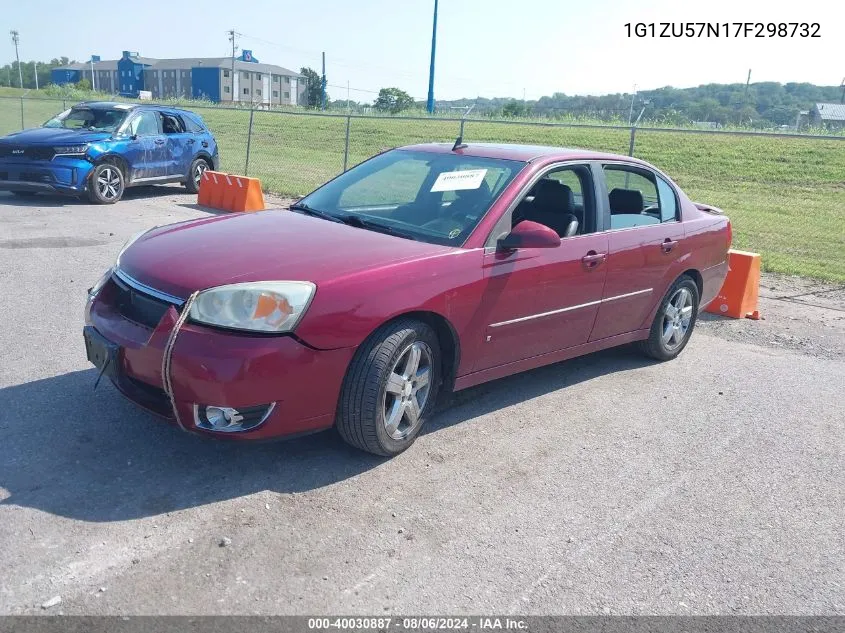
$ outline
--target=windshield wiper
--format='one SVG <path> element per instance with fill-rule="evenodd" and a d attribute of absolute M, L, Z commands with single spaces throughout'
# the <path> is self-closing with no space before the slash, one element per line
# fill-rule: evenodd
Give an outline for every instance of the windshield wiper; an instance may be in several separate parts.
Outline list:
<path fill-rule="evenodd" d="M 344 220 L 332 214 L 315 209 L 304 203 L 295 203 L 289 207 L 289 211 L 298 211 L 311 216 L 339 223 L 344 223 Z"/>
<path fill-rule="evenodd" d="M 348 215 L 344 216 L 340 216 L 339 220 L 348 225 L 375 231 L 411 240 L 416 240 L 416 238 L 410 234 L 397 230 L 390 226 L 377 222 L 365 219 L 355 215 Z"/>

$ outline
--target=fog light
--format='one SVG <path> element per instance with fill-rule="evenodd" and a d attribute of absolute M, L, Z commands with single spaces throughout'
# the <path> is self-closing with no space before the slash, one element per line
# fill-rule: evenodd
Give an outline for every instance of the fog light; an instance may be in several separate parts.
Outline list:
<path fill-rule="evenodd" d="M 259 426 L 268 418 L 276 403 L 270 403 L 255 406 L 236 408 L 213 405 L 194 405 L 194 417 L 195 425 L 201 429 L 219 432 L 239 432 L 251 430 Z"/>
<path fill-rule="evenodd" d="M 225 407 L 213 407 L 206 407 L 205 414 L 206 420 L 216 431 L 235 424 L 239 424 L 243 420 L 243 416 L 239 413 L 237 409 Z"/>

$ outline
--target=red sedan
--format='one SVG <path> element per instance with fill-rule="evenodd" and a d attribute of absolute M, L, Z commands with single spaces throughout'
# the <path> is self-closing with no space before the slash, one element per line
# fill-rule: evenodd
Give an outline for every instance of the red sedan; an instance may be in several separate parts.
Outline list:
<path fill-rule="evenodd" d="M 337 177 L 286 210 L 221 216 L 153 228 L 124 246 L 114 266 L 89 292 L 84 333 L 88 358 L 132 401 L 175 422 L 186 431 L 247 440 L 308 433 L 335 426 L 348 443 L 375 454 L 394 455 L 407 448 L 419 433 L 442 391 L 459 389 L 617 345 L 637 342 L 644 353 L 664 361 L 679 355 L 691 336 L 699 309 L 716 295 L 725 279 L 732 227 L 721 211 L 692 201 L 664 174 L 647 163 L 624 156 L 546 147 L 480 144 L 424 144 L 384 152 Z"/>

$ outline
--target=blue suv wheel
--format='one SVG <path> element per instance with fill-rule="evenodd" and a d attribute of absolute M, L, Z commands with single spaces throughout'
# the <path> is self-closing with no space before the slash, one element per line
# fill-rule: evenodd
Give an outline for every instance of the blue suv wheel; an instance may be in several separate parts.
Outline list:
<path fill-rule="evenodd" d="M 96 166 L 89 177 L 88 196 L 91 202 L 99 204 L 112 204 L 120 200 L 124 192 L 125 186 L 124 181 L 124 177 L 121 171 L 115 164 L 106 162 Z"/>

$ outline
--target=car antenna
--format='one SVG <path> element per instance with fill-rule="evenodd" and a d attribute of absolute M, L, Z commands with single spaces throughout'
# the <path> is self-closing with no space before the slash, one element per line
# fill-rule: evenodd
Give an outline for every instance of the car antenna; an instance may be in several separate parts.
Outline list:
<path fill-rule="evenodd" d="M 465 111 L 462 116 L 460 120 L 460 131 L 458 136 L 453 146 L 451 151 L 455 151 L 459 149 L 467 148 L 469 146 L 463 143 L 463 139 L 464 123 L 467 116 L 472 110 L 475 104 L 471 104 Z"/>

